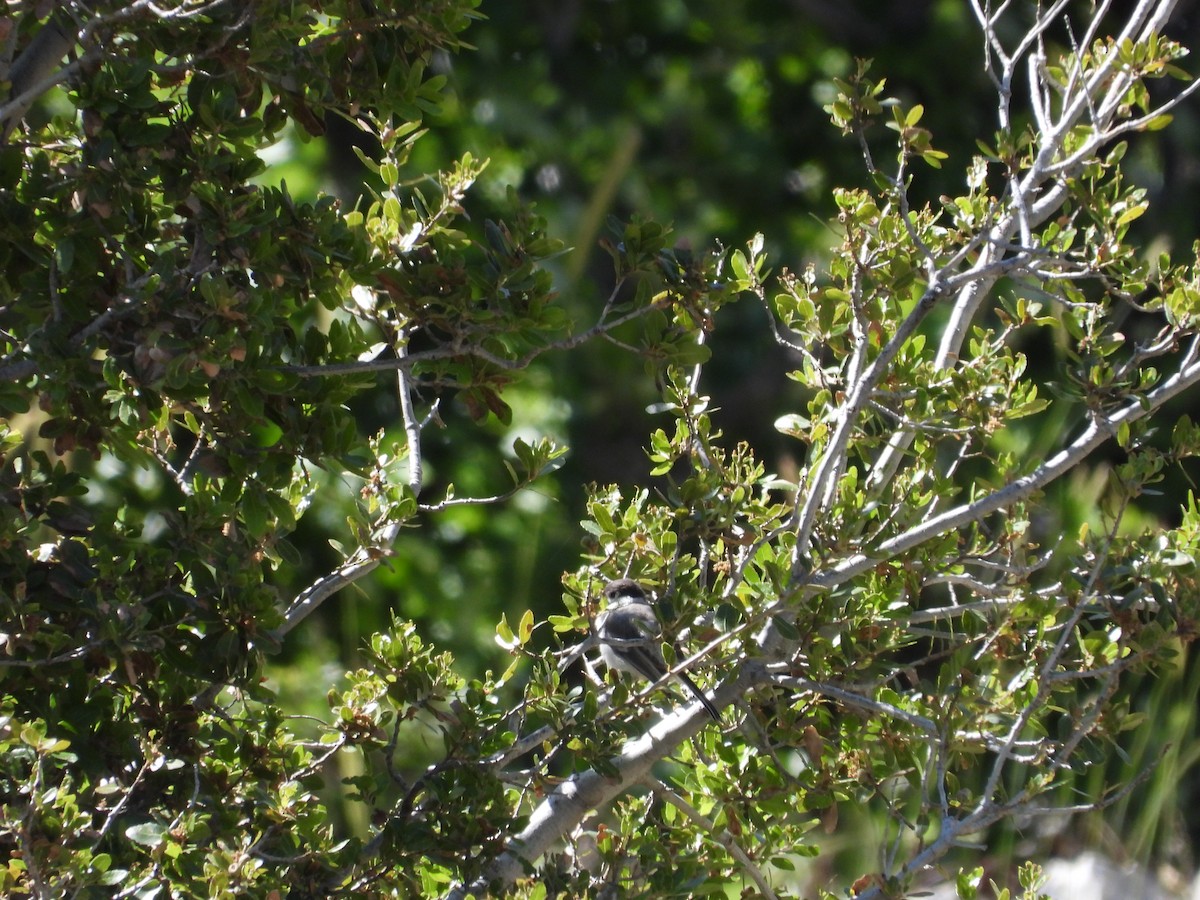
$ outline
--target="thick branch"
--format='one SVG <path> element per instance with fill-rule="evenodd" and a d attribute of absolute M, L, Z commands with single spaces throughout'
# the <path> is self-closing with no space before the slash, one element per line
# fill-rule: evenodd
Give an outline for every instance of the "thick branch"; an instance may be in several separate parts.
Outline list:
<path fill-rule="evenodd" d="M 361 550 L 357 555 L 346 562 L 336 570 L 323 576 L 299 594 L 285 614 L 283 623 L 272 632 L 272 636 L 279 641 L 331 596 L 374 570 L 382 561 L 382 555 L 369 555 Z"/>
<path fill-rule="evenodd" d="M 563 782 L 537 806 L 523 831 L 510 841 L 507 849 L 488 866 L 485 875 L 470 885 L 456 885 L 446 896 L 448 900 L 463 900 L 470 895 L 481 896 L 491 891 L 499 893 L 523 876 L 529 868 L 559 840 L 578 826 L 589 811 L 607 805 L 627 790 L 648 777 L 653 766 L 684 741 L 701 731 L 711 721 L 700 705 L 691 705 L 667 716 L 649 729 L 644 735 L 629 742 L 614 763 L 616 774 L 611 777 L 589 770 L 574 775 Z M 767 679 L 766 671 L 760 666 L 746 666 L 736 679 L 730 680 L 716 691 L 715 700 L 719 707 L 728 705 L 752 686 Z"/>
<path fill-rule="evenodd" d="M 6 141 L 9 135 L 35 101 L 50 88 L 66 79 L 72 73 L 56 70 L 76 41 L 76 31 L 68 16 L 60 9 L 40 29 L 13 64 L 7 76 L 11 84 L 10 100 L 0 107 L 0 142 Z"/>

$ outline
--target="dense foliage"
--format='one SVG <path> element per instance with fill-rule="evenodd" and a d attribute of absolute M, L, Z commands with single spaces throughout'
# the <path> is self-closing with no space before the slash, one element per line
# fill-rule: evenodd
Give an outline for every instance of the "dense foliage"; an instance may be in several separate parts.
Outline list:
<path fill-rule="evenodd" d="M 1129 145 L 1169 125 L 1186 51 L 1164 35 L 1171 4 L 1141 4 L 1125 21 L 1023 5 L 1000 16 L 976 6 L 997 117 L 968 158 L 946 153 L 919 103 L 892 97 L 880 71 L 859 60 L 830 82 L 825 115 L 858 146 L 859 186 L 833 190 L 835 245 L 819 266 L 768 261 L 763 235 L 736 249 L 693 246 L 647 215 L 602 223 L 611 192 L 580 217 L 577 232 L 607 254 L 604 290 L 559 296 L 592 269 L 511 194 L 488 198 L 489 216 L 467 216 L 489 146 L 429 165 L 427 128 L 447 113 L 449 55 L 488 37 L 472 2 L 138 3 L 15 3 L 0 28 L 9 98 L 0 108 L 0 441 L 0 888 L 7 896 L 455 895 L 512 887 L 530 895 L 677 894 L 744 886 L 772 896 L 804 885 L 795 869 L 832 833 L 871 821 L 882 831 L 872 856 L 851 857 L 824 888 L 897 897 L 965 840 L 1011 818 L 1121 803 L 1141 773 L 1104 768 L 1136 715 L 1138 674 L 1166 672 L 1195 633 L 1200 513 L 1194 495 L 1170 498 L 1170 522 L 1157 521 L 1139 502 L 1200 448 L 1200 430 L 1171 406 L 1200 383 L 1200 278 L 1194 259 L 1144 251 L 1129 235 L 1149 204 L 1123 171 Z M 634 395 L 654 394 L 641 483 L 586 487 L 583 563 L 563 576 L 561 606 L 549 615 L 519 605 L 485 624 L 511 662 L 501 674 L 454 662 L 495 606 L 459 593 L 455 634 L 442 642 L 402 614 L 380 621 L 351 669 L 305 687 L 327 701 L 318 721 L 291 715 L 266 676 L 333 596 L 389 568 L 402 588 L 419 554 L 462 533 L 504 542 L 547 510 L 523 490 L 561 467 L 566 448 L 530 428 L 556 403 L 587 404 L 535 365 L 601 343 L 638 367 Z M 715 725 L 696 704 L 654 711 L 670 690 L 602 679 L 589 663 L 600 585 L 627 574 L 657 591 L 669 663 L 690 666 L 724 713 Z M 784 411 L 749 402 L 740 415 L 769 419 L 788 452 L 775 457 L 723 428 L 709 389 L 733 308 L 757 310 L 749 355 L 792 384 Z M 267 176 L 261 153 L 282 137 L 311 142 L 341 119 L 358 129 L 370 189 L 361 203 L 302 199 Z M 1100 479 L 1098 510 L 1044 502 L 1049 491 Z M 525 518 L 465 518 L 526 501 Z M 1113 452 L 1111 470 L 1085 468 L 1100 447 Z M 958 890 L 971 897 L 981 875 L 967 871 Z M 337 541 L 327 565 L 314 532 Z M 753 94 L 753 67 L 733 82 Z M 470 562 L 446 551 L 440 569 Z"/>

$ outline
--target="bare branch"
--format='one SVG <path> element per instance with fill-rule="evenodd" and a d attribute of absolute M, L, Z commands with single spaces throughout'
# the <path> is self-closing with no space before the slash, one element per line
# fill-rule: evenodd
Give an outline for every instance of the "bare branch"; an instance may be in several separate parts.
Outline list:
<path fill-rule="evenodd" d="M 1121 424 L 1135 422 L 1158 409 L 1174 397 L 1200 382 L 1200 338 L 1193 338 L 1179 370 L 1146 395 L 1143 402 L 1135 400 L 1106 415 L 1097 414 L 1077 438 L 1028 475 L 1014 480 L 1003 488 L 930 518 L 906 532 L 882 542 L 871 552 L 853 555 L 811 577 L 807 583 L 814 589 L 827 589 L 842 583 L 868 569 L 879 561 L 910 550 L 940 534 L 960 529 L 1030 496 L 1074 468 L 1095 449 L 1114 436 Z"/>
<path fill-rule="evenodd" d="M 286 611 L 283 622 L 272 633 L 272 637 L 279 641 L 332 595 L 368 574 L 381 564 L 383 556 L 383 551 L 360 549 L 355 555 L 337 569 L 319 578 L 311 585 L 300 593 Z"/>

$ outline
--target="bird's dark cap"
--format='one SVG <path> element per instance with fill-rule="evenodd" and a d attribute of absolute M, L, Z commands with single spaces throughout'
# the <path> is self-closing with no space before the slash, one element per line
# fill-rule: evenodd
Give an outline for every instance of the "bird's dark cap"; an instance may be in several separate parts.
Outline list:
<path fill-rule="evenodd" d="M 645 588 L 633 579 L 623 578 L 611 581 L 605 585 L 603 592 L 606 598 L 611 601 L 622 597 L 648 601 L 649 595 Z"/>

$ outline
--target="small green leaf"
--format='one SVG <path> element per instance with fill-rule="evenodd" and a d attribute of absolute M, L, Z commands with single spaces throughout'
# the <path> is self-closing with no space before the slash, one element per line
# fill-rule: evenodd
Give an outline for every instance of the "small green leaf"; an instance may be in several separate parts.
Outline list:
<path fill-rule="evenodd" d="M 256 447 L 268 448 L 277 444 L 283 435 L 283 428 L 270 419 L 254 424 L 250 429 L 250 433 Z"/>
<path fill-rule="evenodd" d="M 527 643 L 531 637 L 534 626 L 534 616 L 531 610 L 526 610 L 521 619 L 518 628 L 518 634 L 520 642 L 523 645 Z"/>
<path fill-rule="evenodd" d="M 496 643 L 503 648 L 510 651 L 515 649 L 520 645 L 507 622 L 506 615 L 502 613 L 501 619 L 496 628 Z"/>
<path fill-rule="evenodd" d="M 577 630 L 577 624 L 581 620 L 577 617 L 556 615 L 551 615 L 546 619 L 554 631 L 560 633 L 568 632 Z"/>
<path fill-rule="evenodd" d="M 730 265 L 737 279 L 741 283 L 745 283 L 749 282 L 749 269 L 746 257 L 740 250 L 733 252 L 730 257 Z"/>
<path fill-rule="evenodd" d="M 1147 210 L 1148 204 L 1143 203 L 1131 207 L 1123 212 L 1118 218 L 1116 223 L 1117 227 L 1127 224 L 1141 217 Z"/>
<path fill-rule="evenodd" d="M 810 420 L 798 414 L 787 414 L 776 419 L 773 426 L 777 431 L 795 438 L 807 439 L 807 432 L 811 425 Z"/>
<path fill-rule="evenodd" d="M 127 828 L 124 833 L 134 843 L 153 848 L 157 847 L 163 842 L 167 830 L 165 825 L 155 822 L 149 822 Z"/>
<path fill-rule="evenodd" d="M 783 617 L 777 615 L 772 617 L 772 621 L 781 636 L 787 640 L 792 641 L 796 641 L 800 639 L 800 633 L 790 621 Z"/>

